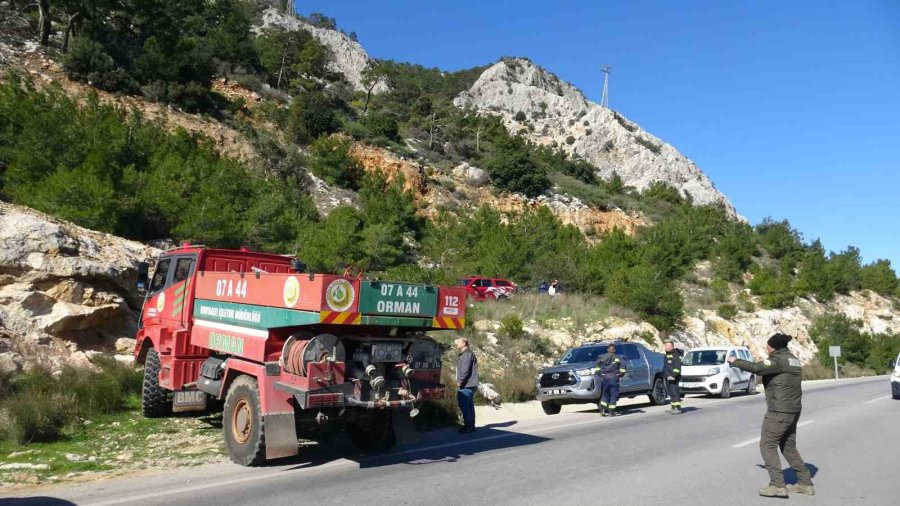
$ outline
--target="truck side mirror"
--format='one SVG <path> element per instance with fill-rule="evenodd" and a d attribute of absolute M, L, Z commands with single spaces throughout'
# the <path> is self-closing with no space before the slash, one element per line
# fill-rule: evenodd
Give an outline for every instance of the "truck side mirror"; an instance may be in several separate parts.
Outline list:
<path fill-rule="evenodd" d="M 138 265 L 138 274 L 136 284 L 136 288 L 138 293 L 142 295 L 146 294 L 148 286 L 149 276 L 149 262 L 140 262 Z"/>
<path fill-rule="evenodd" d="M 555 359 L 557 360 L 554 360 L 553 364 L 555 365 L 559 365 L 560 364 L 560 360 L 559 359 Z"/>

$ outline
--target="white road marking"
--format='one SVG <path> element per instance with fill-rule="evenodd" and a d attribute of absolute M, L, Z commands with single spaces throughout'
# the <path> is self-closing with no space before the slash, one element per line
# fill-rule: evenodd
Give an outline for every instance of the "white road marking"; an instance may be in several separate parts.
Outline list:
<path fill-rule="evenodd" d="M 732 448 L 739 448 L 747 446 L 756 443 L 760 441 L 761 437 L 758 437 L 733 445 Z M 798 423 L 797 428 L 798 428 L 814 423 L 815 420 L 811 420 Z"/>
<path fill-rule="evenodd" d="M 884 396 L 869 400 L 870 401 L 866 401 L 862 404 L 869 404 L 883 400 L 888 399 L 892 397 L 891 395 L 887 395 L 885 396 Z"/>

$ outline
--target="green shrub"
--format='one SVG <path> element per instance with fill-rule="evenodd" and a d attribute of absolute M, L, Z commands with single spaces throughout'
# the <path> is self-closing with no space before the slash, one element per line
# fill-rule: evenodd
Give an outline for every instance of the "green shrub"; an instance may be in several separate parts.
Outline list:
<path fill-rule="evenodd" d="M 551 357 L 556 353 L 550 341 L 540 336 L 532 336 L 530 339 L 526 340 L 524 351 L 530 353 L 532 353 L 540 357 Z"/>
<path fill-rule="evenodd" d="M 738 312 L 737 306 L 733 304 L 721 304 L 717 309 L 717 315 L 725 319 L 732 319 L 737 316 Z"/>
<path fill-rule="evenodd" d="M 336 132 L 341 125 L 336 113 L 336 106 L 330 98 L 319 92 L 309 92 L 294 98 L 288 110 L 287 121 L 285 128 L 295 141 L 300 144 L 305 144 L 324 135 Z"/>
<path fill-rule="evenodd" d="M 51 441 L 59 438 L 69 425 L 89 416 L 114 412 L 124 408 L 127 396 L 140 394 L 142 375 L 130 366 L 123 365 L 110 358 L 97 358 L 93 362 L 99 367 L 99 371 L 66 367 L 56 376 L 46 369 L 39 368 L 11 377 L 2 397 L 3 405 L 0 415 L 0 436 L 23 444 L 39 441 Z"/>
<path fill-rule="evenodd" d="M 526 333 L 524 329 L 522 320 L 516 315 L 512 314 L 508 314 L 501 319 L 499 333 L 500 336 L 511 340 L 519 340 L 526 336 Z"/>
<path fill-rule="evenodd" d="M 508 191 L 523 193 L 530 197 L 536 197 L 549 189 L 551 184 L 545 169 L 536 162 L 527 149 L 527 144 L 523 140 L 516 138 L 505 142 L 498 146 L 493 155 L 485 161 L 484 166 L 495 186 Z"/>
<path fill-rule="evenodd" d="M 860 284 L 863 289 L 867 289 L 886 296 L 893 295 L 897 290 L 899 285 L 896 273 L 892 267 L 890 260 L 880 259 L 862 267 L 860 271 Z"/>
<path fill-rule="evenodd" d="M 319 138 L 310 145 L 310 153 L 309 168 L 316 175 L 329 183 L 354 190 L 358 189 L 364 172 L 362 165 L 350 152 L 351 141 L 335 136 L 325 136 Z"/>
<path fill-rule="evenodd" d="M 575 137 L 570 135 L 565 140 L 565 141 L 567 145 L 571 145 L 575 143 Z"/>
<path fill-rule="evenodd" d="M 719 278 L 715 278 L 711 283 L 711 287 L 713 298 L 718 302 L 725 302 L 729 301 L 731 297 L 731 293 L 730 288 L 728 282 Z"/>
<path fill-rule="evenodd" d="M 750 283 L 749 286 L 753 294 L 758 295 L 763 306 L 767 308 L 783 308 L 793 303 L 796 295 L 793 284 L 793 280 L 789 274 L 769 268 L 762 268 L 756 273 Z"/>
<path fill-rule="evenodd" d="M 527 120 L 527 116 L 526 115 L 523 111 L 520 111 L 516 113 L 514 117 L 515 121 L 519 122 L 523 122 Z"/>
<path fill-rule="evenodd" d="M 639 144 L 646 148 L 654 154 L 659 155 L 662 150 L 662 146 L 656 142 L 639 136 L 635 137 L 635 141 Z"/>
<path fill-rule="evenodd" d="M 660 330 L 668 330 L 673 328 L 683 315 L 683 302 L 681 297 L 672 285 L 671 281 L 654 267 L 641 264 L 634 267 L 622 269 L 616 272 L 611 279 L 607 294 L 612 302 L 628 307 L 636 311 L 648 321 Z"/>
<path fill-rule="evenodd" d="M 362 119 L 362 123 L 368 131 L 368 137 L 375 139 L 385 139 L 396 142 L 400 142 L 399 129 L 397 121 L 389 115 L 382 113 L 371 112 Z"/>
<path fill-rule="evenodd" d="M 786 220 L 777 222 L 768 216 L 760 224 L 755 227 L 761 246 L 770 254 L 774 257 L 779 259 L 802 249 L 802 237 L 800 233 L 791 227 L 790 223 Z"/>

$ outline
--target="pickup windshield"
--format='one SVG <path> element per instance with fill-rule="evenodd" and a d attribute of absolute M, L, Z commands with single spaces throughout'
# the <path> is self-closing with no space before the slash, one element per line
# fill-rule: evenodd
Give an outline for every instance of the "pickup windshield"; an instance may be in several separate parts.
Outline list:
<path fill-rule="evenodd" d="M 564 364 L 586 362 L 596 362 L 599 356 L 605 353 L 606 347 L 604 346 L 598 346 L 594 347 L 578 348 L 569 350 L 560 360 L 560 364 Z"/>
<path fill-rule="evenodd" d="M 692 366 L 721 365 L 725 362 L 726 354 L 726 350 L 706 350 L 702 351 L 694 351 L 688 352 L 683 360 L 683 365 Z"/>

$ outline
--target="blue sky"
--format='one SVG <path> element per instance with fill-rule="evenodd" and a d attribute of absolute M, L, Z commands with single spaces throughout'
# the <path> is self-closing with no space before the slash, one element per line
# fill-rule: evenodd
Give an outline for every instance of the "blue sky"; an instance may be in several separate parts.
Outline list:
<path fill-rule="evenodd" d="M 809 239 L 820 238 L 828 250 L 841 250 L 851 243 L 860 248 L 865 259 L 887 258 L 900 267 L 900 0 L 844 1 L 618 1 L 406 1 L 318 0 L 296 2 L 299 13 L 324 12 L 347 31 L 355 31 L 369 55 L 455 70 L 493 62 L 502 56 L 526 56 L 580 88 L 594 101 L 599 101 L 602 86 L 601 65 L 611 64 L 610 106 L 676 147 L 693 160 L 755 225 L 765 217 L 786 218 Z"/>

